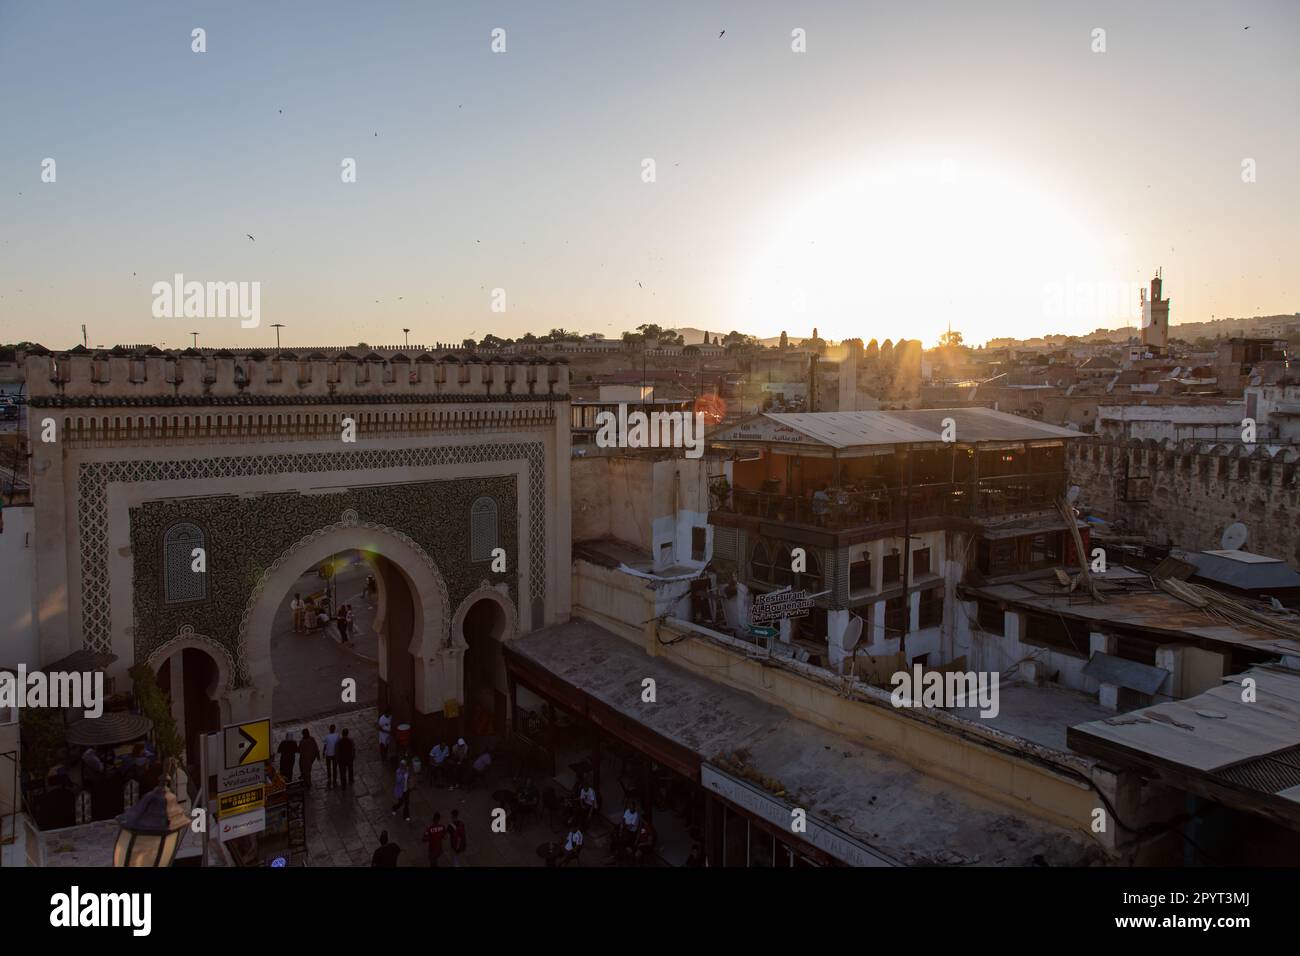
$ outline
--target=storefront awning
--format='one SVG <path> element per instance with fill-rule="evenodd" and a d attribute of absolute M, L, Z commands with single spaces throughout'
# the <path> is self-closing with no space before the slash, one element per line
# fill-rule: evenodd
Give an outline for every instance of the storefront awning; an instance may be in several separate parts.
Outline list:
<path fill-rule="evenodd" d="M 866 865 L 868 858 L 905 865 L 973 863 L 1027 865 L 1038 855 L 1053 865 L 1083 865 L 1096 851 L 1088 837 L 1025 816 L 922 773 L 902 761 L 797 718 L 778 706 L 690 671 L 663 658 L 648 656 L 638 645 L 584 620 L 574 620 L 505 643 L 506 667 L 515 679 L 698 783 L 713 780 L 712 792 L 770 820 L 797 807 L 806 810 L 812 841 L 820 850 L 850 865 Z M 654 680 L 655 703 L 642 702 L 646 679 Z"/>

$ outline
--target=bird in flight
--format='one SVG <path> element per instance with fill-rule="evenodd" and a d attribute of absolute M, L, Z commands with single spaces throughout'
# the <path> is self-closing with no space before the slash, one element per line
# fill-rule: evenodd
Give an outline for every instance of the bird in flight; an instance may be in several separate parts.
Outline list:
<path fill-rule="evenodd" d="M 725 35 L 725 29 L 719 33 L 719 38 L 720 38 Z"/>
<path fill-rule="evenodd" d="M 639 288 L 643 288 L 642 284 L 639 280 L 638 283 L 637 282 Z"/>
<path fill-rule="evenodd" d="M 255 238 L 250 234 L 246 234 L 247 238 L 248 238 L 253 241 L 255 241 Z"/>

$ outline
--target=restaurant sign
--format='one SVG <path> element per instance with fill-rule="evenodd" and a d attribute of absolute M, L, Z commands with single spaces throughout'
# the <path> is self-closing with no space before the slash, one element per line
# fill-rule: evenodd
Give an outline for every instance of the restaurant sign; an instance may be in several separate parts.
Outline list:
<path fill-rule="evenodd" d="M 794 807 L 776 799 L 754 786 L 703 762 L 700 769 L 702 786 L 733 804 L 800 840 L 813 846 L 835 859 L 852 866 L 867 867 L 896 866 L 896 862 L 840 830 L 817 820 L 811 815 L 806 816 L 806 830 L 796 833 L 791 830 Z"/>
<path fill-rule="evenodd" d="M 770 622 L 805 617 L 811 609 L 813 600 L 806 590 L 794 591 L 791 588 L 759 595 L 755 598 L 750 613 L 750 622 L 754 624 L 765 624 Z"/>

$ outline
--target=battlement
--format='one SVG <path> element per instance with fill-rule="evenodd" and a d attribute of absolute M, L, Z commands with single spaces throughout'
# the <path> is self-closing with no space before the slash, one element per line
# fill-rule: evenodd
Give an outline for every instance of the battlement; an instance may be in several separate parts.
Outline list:
<path fill-rule="evenodd" d="M 105 405 L 298 404 L 346 402 L 362 398 L 377 402 L 534 401 L 568 401 L 569 367 L 563 360 L 482 358 L 474 354 L 435 356 L 427 352 L 359 355 L 345 351 L 336 354 L 250 351 L 237 354 L 228 350 L 167 352 L 154 348 L 133 351 L 120 347 L 107 352 L 93 352 L 82 347 L 56 355 L 38 347 L 28 350 L 23 364 L 31 405 L 68 407 Z"/>

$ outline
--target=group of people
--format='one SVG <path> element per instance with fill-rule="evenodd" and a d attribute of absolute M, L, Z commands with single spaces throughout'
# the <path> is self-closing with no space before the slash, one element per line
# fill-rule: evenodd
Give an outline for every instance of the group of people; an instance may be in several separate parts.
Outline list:
<path fill-rule="evenodd" d="M 423 838 L 426 844 L 428 864 L 432 867 L 439 866 L 445 847 L 449 849 L 453 866 L 460 867 L 467 847 L 467 831 L 458 809 L 451 809 L 448 823 L 443 823 L 441 813 L 434 812 L 431 823 L 424 831 Z M 396 867 L 401 847 L 390 841 L 388 830 L 380 833 L 378 848 L 372 854 L 372 867 Z"/>
<path fill-rule="evenodd" d="M 303 598 L 300 593 L 295 593 L 291 605 L 294 632 L 300 634 L 314 630 L 327 628 L 331 622 L 335 623 L 340 642 L 344 644 L 350 643 L 354 628 L 354 614 L 350 604 L 340 604 L 332 616 L 329 610 L 327 597 L 322 596 L 314 600 Z"/>
<path fill-rule="evenodd" d="M 448 746 L 445 741 L 439 741 L 430 749 L 428 768 L 431 783 L 437 786 L 446 786 L 450 789 L 459 789 L 468 786 L 486 774 L 492 763 L 491 751 L 485 750 L 471 761 L 469 748 L 464 738 L 458 738 L 454 745 Z"/>
<path fill-rule="evenodd" d="M 642 865 L 652 858 L 657 838 L 653 824 L 648 814 L 641 813 L 635 800 L 629 800 L 625 805 L 625 809 L 621 820 L 612 833 L 610 845 L 612 855 L 617 859 L 629 860 L 637 865 Z"/>
<path fill-rule="evenodd" d="M 340 732 L 334 724 L 330 724 L 328 733 L 323 740 L 323 747 L 312 737 L 309 729 L 304 728 L 299 739 L 295 740 L 292 735 L 286 734 L 278 748 L 279 772 L 286 782 L 292 782 L 295 760 L 299 769 L 299 778 L 305 781 L 308 788 L 312 787 L 312 768 L 323 754 L 326 763 L 327 789 L 346 788 L 350 783 L 354 783 L 355 741 L 349 736 L 347 727 Z"/>

